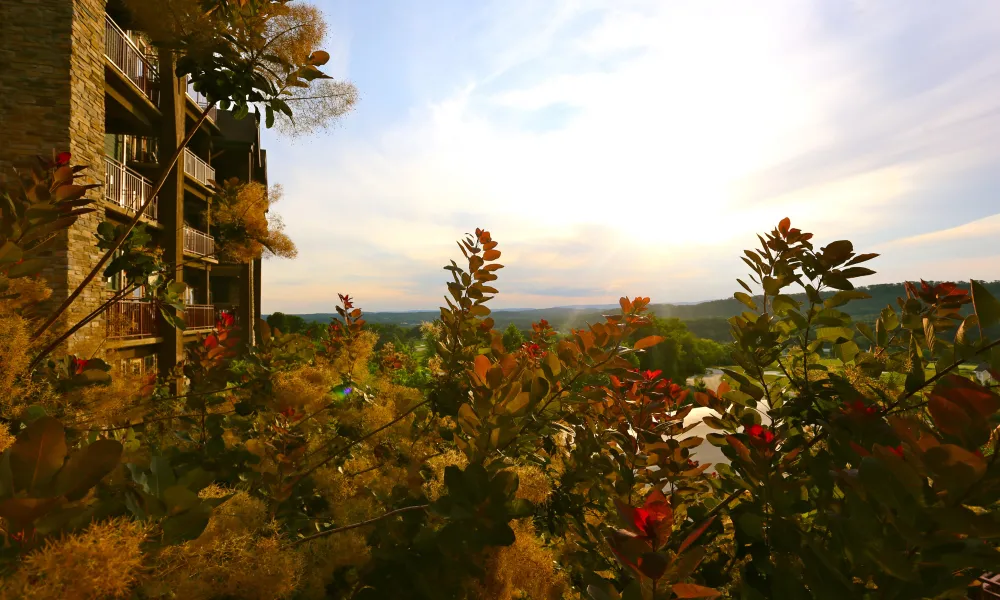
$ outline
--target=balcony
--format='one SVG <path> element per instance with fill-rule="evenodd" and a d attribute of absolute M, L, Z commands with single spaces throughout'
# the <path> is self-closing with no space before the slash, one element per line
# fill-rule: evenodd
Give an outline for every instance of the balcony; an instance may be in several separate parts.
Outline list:
<path fill-rule="evenodd" d="M 158 104 L 158 90 L 156 84 L 156 70 L 125 32 L 112 20 L 110 16 L 106 15 L 106 27 L 105 54 L 112 64 L 148 98 L 154 105 Z"/>
<path fill-rule="evenodd" d="M 124 135 L 122 146 L 124 150 L 126 162 L 132 162 L 148 164 L 158 164 L 158 138 L 132 135 Z"/>
<path fill-rule="evenodd" d="M 205 186 L 210 188 L 210 182 L 215 179 L 215 169 L 187 148 L 184 151 L 184 172 Z"/>
<path fill-rule="evenodd" d="M 215 328 L 216 320 L 216 308 L 212 305 L 205 305 L 189 304 L 185 306 L 185 331 L 210 330 Z"/>
<path fill-rule="evenodd" d="M 186 95 L 193 101 L 203 110 L 210 106 L 208 114 L 208 118 L 214 122 L 217 120 L 217 108 L 214 103 L 210 103 L 205 95 L 195 90 L 192 83 L 189 81 L 187 85 Z"/>
<path fill-rule="evenodd" d="M 133 298 L 127 298 L 114 302 L 105 312 L 106 331 L 108 339 L 136 339 L 154 337 L 157 332 L 157 318 L 155 306 L 148 300 Z"/>
<path fill-rule="evenodd" d="M 184 226 L 183 247 L 183 251 L 204 257 L 212 257 L 215 253 L 215 242 L 213 236 L 207 234 L 187 226 Z"/>
<path fill-rule="evenodd" d="M 121 207 L 130 212 L 138 211 L 152 192 L 152 186 L 150 181 L 138 173 L 110 157 L 105 157 L 106 164 L 104 194 L 105 200 Z M 157 200 L 155 197 L 145 212 L 145 216 L 155 221 L 158 217 L 157 210 Z"/>

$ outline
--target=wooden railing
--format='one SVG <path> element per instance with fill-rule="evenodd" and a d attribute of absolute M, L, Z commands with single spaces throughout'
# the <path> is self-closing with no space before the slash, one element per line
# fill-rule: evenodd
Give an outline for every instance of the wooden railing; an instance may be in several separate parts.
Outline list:
<path fill-rule="evenodd" d="M 110 16 L 106 15 L 106 25 L 105 54 L 112 64 L 144 94 L 154 104 L 158 104 L 158 90 L 156 84 L 156 70 L 120 27 L 112 20 Z"/>
<path fill-rule="evenodd" d="M 192 83 L 189 81 L 187 85 L 186 95 L 190 98 L 203 110 L 211 105 L 211 107 L 208 113 L 208 118 L 212 120 L 213 122 L 217 120 L 217 107 L 209 102 L 207 97 L 203 94 L 195 90 Z"/>
<path fill-rule="evenodd" d="M 213 329 L 216 323 L 215 316 L 215 307 L 212 305 L 200 305 L 190 304 L 185 306 L 185 326 L 187 331 L 209 329 Z"/>
<path fill-rule="evenodd" d="M 119 162 L 109 157 L 105 157 L 106 170 L 105 175 L 104 196 L 106 200 L 132 212 L 138 211 L 152 191 L 151 181 Z M 155 197 L 143 215 L 157 221 L 157 199 Z"/>
<path fill-rule="evenodd" d="M 187 226 L 184 226 L 184 232 L 183 247 L 184 251 L 206 257 L 214 256 L 215 252 L 215 244 L 213 236 L 207 234 Z"/>
<path fill-rule="evenodd" d="M 107 337 L 111 339 L 122 339 L 152 337 L 156 335 L 157 329 L 157 317 L 155 308 L 151 302 L 147 300 L 134 298 L 127 298 L 114 302 L 107 310 L 105 314 L 106 329 Z"/>
<path fill-rule="evenodd" d="M 215 180 L 215 169 L 213 168 L 187 148 L 184 148 L 184 171 L 205 186 L 209 186 L 211 181 Z"/>

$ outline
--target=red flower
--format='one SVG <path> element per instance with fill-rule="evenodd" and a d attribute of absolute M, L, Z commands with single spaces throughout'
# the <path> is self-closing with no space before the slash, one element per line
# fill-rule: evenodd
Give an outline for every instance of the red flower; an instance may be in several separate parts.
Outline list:
<path fill-rule="evenodd" d="M 745 428 L 745 432 L 755 441 L 762 442 L 768 445 L 772 444 L 775 438 L 774 434 L 770 429 L 758 424 L 754 424 L 748 428 Z"/>
<path fill-rule="evenodd" d="M 67 152 L 61 152 L 56 155 L 55 163 L 56 161 L 56 166 L 64 166 L 70 163 L 71 157 L 71 153 Z"/>
<path fill-rule="evenodd" d="M 74 374 L 81 374 L 86 367 L 89 361 L 85 359 L 75 358 L 73 360 L 73 370 Z"/>
<path fill-rule="evenodd" d="M 539 357 L 544 354 L 541 350 L 540 346 L 536 343 L 532 343 L 528 344 L 527 343 L 522 346 L 522 348 L 530 359 L 535 359 Z"/>
<path fill-rule="evenodd" d="M 877 405 L 867 405 L 861 400 L 854 400 L 854 401 L 841 408 L 841 412 L 846 415 L 858 418 L 876 417 L 879 411 Z"/>
<path fill-rule="evenodd" d="M 631 521 L 630 525 L 643 537 L 647 538 L 653 543 L 654 547 L 658 545 L 658 540 L 666 539 L 662 530 L 671 528 L 673 520 L 673 510 L 661 491 L 654 491 L 646 500 L 642 507 L 635 508 L 622 506 L 626 515 Z"/>
<path fill-rule="evenodd" d="M 657 377 L 662 373 L 662 370 L 647 370 L 641 373 L 645 381 L 651 381 Z"/>
<path fill-rule="evenodd" d="M 898 445 L 897 447 L 887 447 L 887 449 L 900 458 L 904 458 L 904 453 L 902 445 Z"/>
<path fill-rule="evenodd" d="M 296 411 L 294 407 L 288 407 L 279 412 L 283 415 L 283 416 L 287 418 L 291 418 L 295 415 Z"/>
<path fill-rule="evenodd" d="M 217 329 L 227 329 L 231 327 L 234 323 L 235 319 L 233 315 L 226 311 L 220 311 L 216 326 Z"/>

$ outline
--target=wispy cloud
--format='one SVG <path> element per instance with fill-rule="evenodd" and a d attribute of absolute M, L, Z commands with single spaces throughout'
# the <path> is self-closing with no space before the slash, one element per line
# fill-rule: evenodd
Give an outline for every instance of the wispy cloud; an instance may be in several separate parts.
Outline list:
<path fill-rule="evenodd" d="M 271 178 L 284 184 L 287 201 L 279 208 L 301 251 L 298 261 L 266 264 L 264 310 L 328 311 L 336 291 L 350 290 L 372 309 L 430 308 L 438 304 L 446 274 L 440 267 L 457 254 L 453 240 L 476 227 L 490 227 L 505 253 L 497 306 L 614 302 L 619 295 L 642 293 L 660 301 L 688 301 L 728 295 L 742 269 L 736 254 L 785 215 L 827 240 L 851 237 L 861 248 L 880 246 L 886 254 L 875 263 L 881 281 L 933 267 L 935 278 L 998 277 L 996 262 L 972 261 L 997 234 L 1000 145 L 1000 5 L 975 1 L 735 2 L 580 0 L 465 3 L 455 0 L 429 8 L 399 1 L 359 5 L 330 1 L 327 10 L 350 45 L 345 67 L 365 95 L 359 110 L 333 136 L 294 146 L 269 138 Z M 967 231 L 985 232 L 974 243 Z"/>

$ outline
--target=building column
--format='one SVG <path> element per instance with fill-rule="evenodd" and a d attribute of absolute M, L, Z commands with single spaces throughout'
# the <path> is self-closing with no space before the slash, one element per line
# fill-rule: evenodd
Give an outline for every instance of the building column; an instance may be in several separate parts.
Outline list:
<path fill-rule="evenodd" d="M 168 268 L 166 277 L 183 283 L 184 168 L 182 153 L 170 171 L 158 195 L 159 221 L 163 227 L 162 234 L 163 259 Z M 160 92 L 159 108 L 163 116 L 159 142 L 159 163 L 165 167 L 185 136 L 185 79 L 174 76 L 175 67 L 173 54 L 166 50 L 160 50 L 158 68 Z M 161 373 L 166 376 L 183 358 L 183 333 L 167 324 L 160 316 L 160 335 L 163 339 L 160 348 L 158 362 Z"/>

